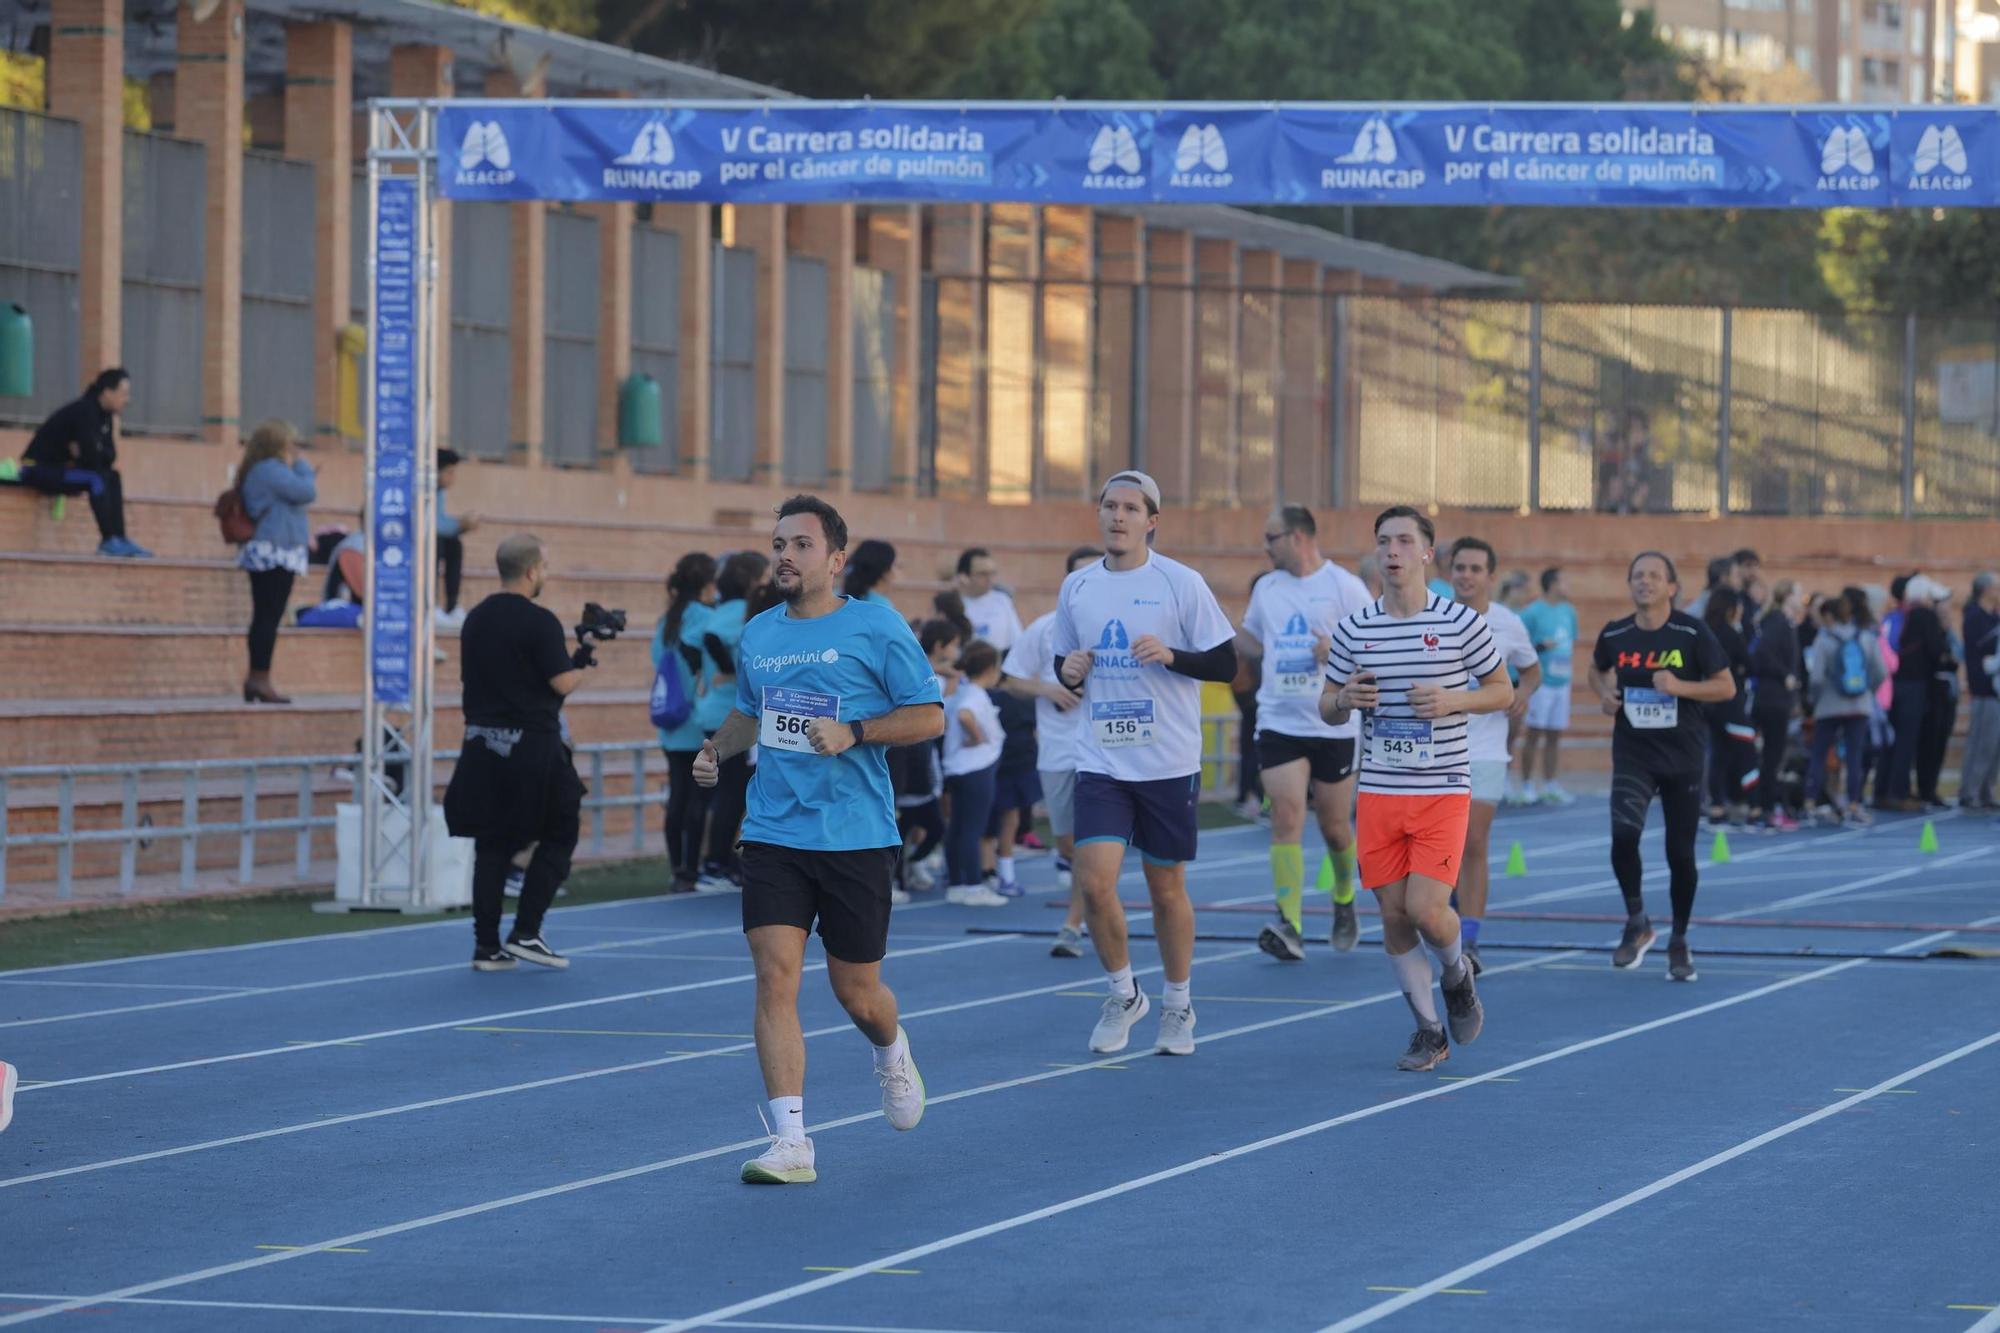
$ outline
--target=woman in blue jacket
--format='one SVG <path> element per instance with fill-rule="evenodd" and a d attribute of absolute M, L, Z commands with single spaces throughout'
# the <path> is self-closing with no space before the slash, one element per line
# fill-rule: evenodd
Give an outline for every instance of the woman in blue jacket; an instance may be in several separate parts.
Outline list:
<path fill-rule="evenodd" d="M 245 703 L 287 704 L 291 699 L 278 693 L 269 678 L 278 631 L 296 578 L 307 572 L 309 541 L 308 507 L 316 498 L 315 469 L 300 456 L 301 441 L 291 424 L 269 419 L 256 427 L 246 445 L 234 479 L 246 512 L 256 525 L 252 538 L 241 547 L 237 563 L 249 576 L 253 614 L 248 632 L 249 670 L 242 687 Z"/>
<path fill-rule="evenodd" d="M 691 892 L 696 886 L 704 826 L 711 793 L 694 782 L 692 769 L 705 735 L 698 721 L 700 653 L 683 649 L 683 636 L 691 633 L 698 637 L 710 619 L 716 591 L 716 563 L 712 556 L 697 552 L 683 556 L 667 580 L 668 608 L 656 630 L 651 654 L 656 669 L 677 672 L 683 696 L 697 705 L 679 725 L 656 729 L 669 765 L 669 785 L 665 819 L 665 840 L 673 877 L 670 892 Z"/>

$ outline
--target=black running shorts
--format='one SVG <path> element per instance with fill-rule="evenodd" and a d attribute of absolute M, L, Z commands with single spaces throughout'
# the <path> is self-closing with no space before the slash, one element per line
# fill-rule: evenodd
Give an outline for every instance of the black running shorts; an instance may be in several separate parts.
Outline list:
<path fill-rule="evenodd" d="M 742 913 L 745 932 L 763 926 L 788 925 L 811 933 L 816 923 L 828 955 L 846 963 L 864 964 L 881 961 L 886 952 L 891 905 L 890 892 L 896 878 L 898 847 L 842 851 L 802 850 L 749 841 L 740 846 L 743 876 Z"/>

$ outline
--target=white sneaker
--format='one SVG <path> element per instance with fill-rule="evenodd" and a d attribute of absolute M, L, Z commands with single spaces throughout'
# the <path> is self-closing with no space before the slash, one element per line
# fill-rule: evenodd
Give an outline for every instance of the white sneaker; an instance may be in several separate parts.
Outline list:
<path fill-rule="evenodd" d="M 909 904 L 912 896 L 906 891 L 899 887 L 892 886 L 890 893 L 890 900 L 893 906 L 901 906 Z"/>
<path fill-rule="evenodd" d="M 913 862 L 907 868 L 905 877 L 908 887 L 913 890 L 922 892 L 932 890 L 937 886 L 935 876 L 929 866 L 923 862 Z"/>
<path fill-rule="evenodd" d="M 1058 871 L 1056 876 L 1058 887 L 1065 893 L 1073 891 L 1073 871 L 1066 868 Z"/>
<path fill-rule="evenodd" d="M 1004 907 L 1010 901 L 984 884 L 967 886 L 956 886 L 946 889 L 946 901 L 958 905 L 982 907 Z"/>
<path fill-rule="evenodd" d="M 1115 995 L 1106 996 L 1100 1018 L 1091 1035 L 1089 1048 L 1093 1053 L 1108 1054 L 1124 1050 L 1129 1042 L 1129 1030 L 1150 1011 L 1150 1003 L 1143 989 L 1137 989 L 1132 1000 L 1127 1001 Z"/>
<path fill-rule="evenodd" d="M 13 1102 L 18 1083 L 18 1071 L 13 1065 L 0 1061 L 0 1131 L 4 1131 L 11 1122 L 13 1114 Z"/>
<path fill-rule="evenodd" d="M 1542 803 L 1551 805 L 1564 806 L 1574 804 L 1576 797 L 1565 789 L 1559 784 L 1551 783 L 1544 788 L 1541 794 Z"/>
<path fill-rule="evenodd" d="M 1196 1022 L 1194 1010 L 1190 1006 L 1182 1008 L 1163 1007 L 1155 1050 L 1158 1054 L 1180 1056 L 1192 1055 L 1195 1049 L 1194 1031 Z"/>
<path fill-rule="evenodd" d="M 883 1114 L 893 1128 L 901 1132 L 915 1128 L 923 1116 L 926 1104 L 925 1085 L 910 1053 L 906 1032 L 899 1025 L 898 1036 L 904 1044 L 904 1055 L 897 1064 L 888 1068 L 877 1067 L 876 1074 L 883 1091 L 882 1102 Z"/>
<path fill-rule="evenodd" d="M 811 1138 L 789 1139 L 773 1136 L 770 1147 L 760 1156 L 744 1163 L 740 1172 L 741 1182 L 755 1184 L 797 1184 L 814 1182 L 816 1178 L 814 1147 Z"/>

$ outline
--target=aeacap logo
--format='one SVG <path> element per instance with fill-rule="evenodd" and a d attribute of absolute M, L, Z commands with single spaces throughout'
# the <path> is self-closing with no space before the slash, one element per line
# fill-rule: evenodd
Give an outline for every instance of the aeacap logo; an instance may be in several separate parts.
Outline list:
<path fill-rule="evenodd" d="M 1222 188 L 1232 183 L 1227 146 L 1216 124 L 1188 125 L 1177 146 L 1173 173 L 1169 183 L 1176 188 Z"/>
<path fill-rule="evenodd" d="M 1099 642 L 1096 646 L 1099 650 L 1122 650 L 1130 647 L 1127 631 L 1121 620 L 1115 619 L 1108 620 L 1101 634 Z"/>
<path fill-rule="evenodd" d="M 1145 185 L 1142 157 L 1135 136 L 1129 127 L 1106 125 L 1100 127 L 1091 142 L 1083 184 L 1085 188 L 1122 191 L 1142 190 Z"/>
<path fill-rule="evenodd" d="M 605 189 L 626 190 L 682 191 L 694 188 L 701 182 L 702 174 L 698 169 L 667 170 L 676 158 L 675 145 L 667 124 L 656 118 L 647 121 L 640 129 L 627 152 L 616 157 L 603 171 L 603 185 Z"/>
<path fill-rule="evenodd" d="M 1290 617 L 1285 625 L 1284 632 L 1285 636 L 1309 636 L 1311 631 L 1305 616 L 1301 613 L 1294 612 Z"/>
<path fill-rule="evenodd" d="M 460 146 L 455 184 L 462 186 L 496 186 L 510 184 L 516 179 L 512 167 L 512 150 L 498 121 L 474 121 L 469 124 Z"/>
<path fill-rule="evenodd" d="M 1882 181 L 1876 170 L 1875 154 L 1865 131 L 1855 126 L 1836 126 L 1821 144 L 1820 177 L 1817 188 L 1828 192 L 1871 191 L 1881 188 Z"/>
<path fill-rule="evenodd" d="M 1957 127 L 1933 125 L 1926 127 L 1921 136 L 1913 160 L 1909 189 L 1923 191 L 1950 192 L 1969 190 L 1972 184 L 1967 151 Z"/>

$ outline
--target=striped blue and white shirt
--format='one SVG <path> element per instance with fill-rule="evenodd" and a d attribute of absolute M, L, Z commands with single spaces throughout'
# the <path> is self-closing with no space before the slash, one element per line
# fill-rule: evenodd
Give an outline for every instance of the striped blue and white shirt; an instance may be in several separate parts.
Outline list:
<path fill-rule="evenodd" d="M 1384 795 L 1440 795 L 1470 791 L 1467 715 L 1462 712 L 1427 720 L 1415 718 L 1408 697 L 1412 685 L 1432 684 L 1452 694 L 1477 687 L 1477 681 L 1503 664 L 1485 619 L 1465 605 L 1433 594 L 1419 613 L 1403 620 L 1388 615 L 1379 599 L 1339 621 L 1332 634 L 1325 678 L 1338 687 L 1363 670 L 1373 673 L 1379 692 L 1380 705 L 1364 715 L 1360 791 Z"/>

